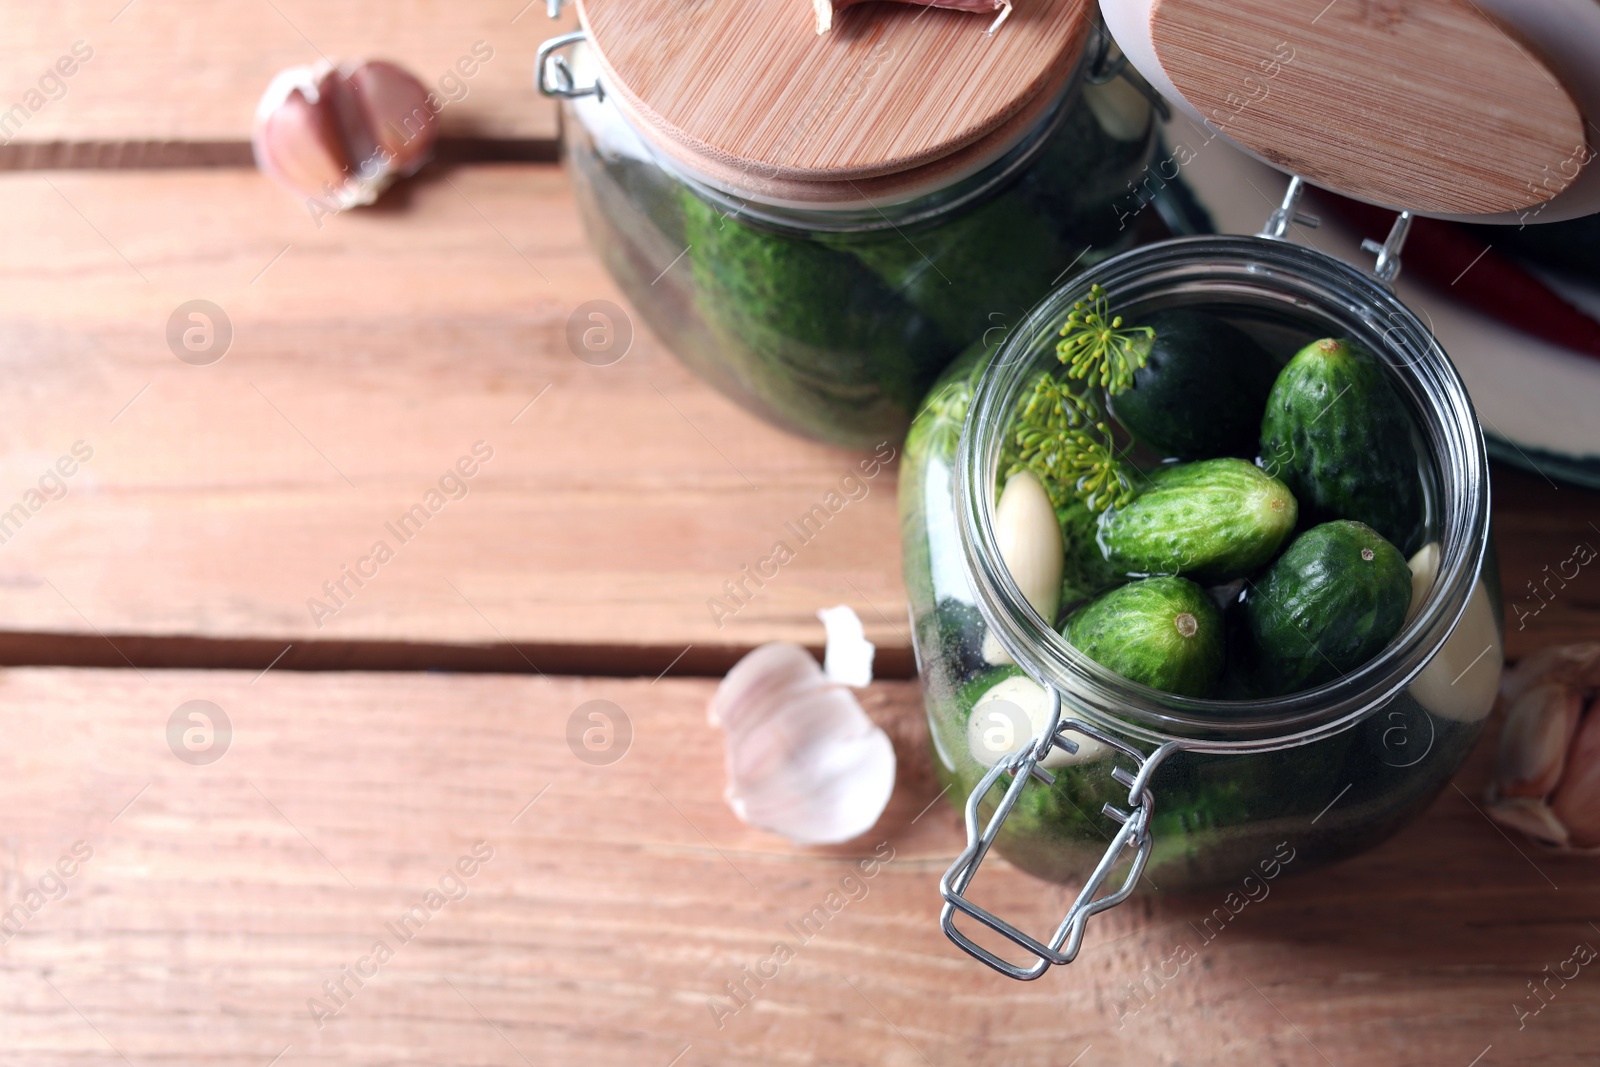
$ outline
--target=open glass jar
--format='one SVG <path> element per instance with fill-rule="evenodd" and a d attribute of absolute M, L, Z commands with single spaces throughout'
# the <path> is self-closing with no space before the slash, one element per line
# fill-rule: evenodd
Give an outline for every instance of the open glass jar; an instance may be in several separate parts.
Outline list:
<path fill-rule="evenodd" d="M 1548 0 L 1490 6 L 1418 5 L 1384 15 L 1312 0 L 1101 0 L 1108 29 L 1141 75 L 1209 138 L 1219 135 L 1287 172 L 1400 214 L 1369 273 L 1285 240 L 1303 217 L 1298 177 L 1259 236 L 1178 239 L 1131 250 L 1092 268 L 1043 302 L 997 345 L 976 345 L 936 386 L 908 435 L 900 473 L 905 575 L 937 769 L 964 813 L 968 845 L 941 880 L 943 929 L 968 953 L 1012 978 L 1030 979 L 1077 956 L 1089 918 L 1142 889 L 1170 892 L 1226 882 L 1250 895 L 1253 884 L 1368 849 L 1420 811 L 1463 763 L 1495 700 L 1503 655 L 1498 582 L 1488 535 L 1489 491 L 1483 436 L 1460 378 L 1426 327 L 1390 292 L 1412 212 L 1501 223 L 1573 217 L 1600 207 L 1600 186 L 1581 116 L 1600 102 L 1600 77 L 1582 56 L 1600 41 L 1600 10 Z M 1292 370 L 1302 355 L 1325 374 L 1331 353 L 1352 353 L 1368 396 L 1382 399 L 1388 475 L 1363 491 L 1381 501 L 1378 485 L 1416 494 L 1396 546 L 1349 514 L 1319 514 L 1296 535 L 1294 498 L 1271 474 L 1279 457 L 1257 453 L 1278 425 L 1317 468 L 1306 487 L 1325 513 L 1324 487 L 1375 467 L 1318 441 L 1378 442 L 1335 413 L 1330 426 L 1311 428 L 1344 395 L 1331 388 L 1299 394 L 1328 405 L 1286 403 L 1281 372 L 1245 424 L 1256 466 L 1230 448 L 1205 452 L 1245 481 L 1275 484 L 1256 499 L 1277 513 L 1271 546 L 1232 559 L 1245 593 L 1200 590 L 1202 570 L 1175 547 L 1230 523 L 1235 496 L 1182 512 L 1176 525 L 1138 527 L 1158 547 L 1138 566 L 1114 559 L 1143 493 L 1158 495 L 1180 469 L 1146 470 L 1143 488 L 1116 491 L 1120 438 L 1096 419 L 1114 415 L 1143 357 L 1112 371 L 1116 326 L 1200 312 L 1227 344 L 1198 349 L 1196 384 L 1234 352 L 1258 348 Z M 1220 684 L 1152 689 L 1123 675 L 1160 672 L 1209 623 L 1212 667 L 1240 623 L 1248 660 L 1271 640 L 1317 669 L 1286 685 Z M 1029 873 L 1083 885 L 1056 929 L 1031 935 L 974 901 L 973 879 L 992 848 Z M 1133 616 L 1072 606 L 1060 559 L 1070 580 L 1106 565 L 1125 590 L 1187 587 L 1192 607 Z M 1292 555 L 1334 600 L 1280 598 L 1278 615 L 1253 614 Z M 1000 538 L 997 515 L 1019 473 L 1031 474 L 1035 539 Z M 1191 425 L 1228 405 L 1215 387 L 1170 393 L 1164 412 Z M 1056 629 L 1104 650 L 1134 633 L 1159 635 L 1116 673 Z M 1102 344 L 1103 363 L 1075 362 L 1090 348 L 1056 350 L 1062 323 Z M 1075 398 L 1065 379 L 1100 374 L 1102 400 Z M 1302 541 L 1323 545 L 1347 537 L 1343 556 L 1295 556 Z M 1308 639 L 1330 617 L 1344 652 Z M 1377 605 L 1382 611 L 1314 614 L 1307 605 Z M 1060 442 L 1043 468 L 1025 459 L 1039 440 Z M 1111 305 L 1096 318 L 1081 301 L 1094 285 Z M 1371 591 L 1379 566 L 1388 568 L 1381 599 Z M 1419 53 L 1462 62 L 1417 64 Z"/>
<path fill-rule="evenodd" d="M 584 31 L 549 43 L 541 55 L 541 87 L 563 98 L 563 153 L 589 239 L 630 302 L 660 339 L 699 376 L 766 420 L 799 434 L 861 448 L 901 436 L 934 378 L 966 346 L 997 325 L 1012 324 L 1065 277 L 1130 246 L 1158 217 L 1139 210 L 1150 197 L 1146 173 L 1157 135 L 1147 88 L 1125 70 L 1085 3 L 1053 0 L 986 40 L 982 22 L 956 13 L 891 5 L 848 10 L 826 38 L 812 32 L 808 5 L 666 5 L 619 19 L 612 0 L 579 0 Z M 722 93 L 761 95 L 761 73 L 773 65 L 795 67 L 796 89 L 775 95 L 760 123 L 776 132 L 767 141 L 742 139 L 725 129 L 745 113 L 730 105 L 708 117 L 667 90 L 657 64 L 674 64 L 670 50 L 657 49 L 648 65 L 633 54 L 633 38 L 653 31 L 686 42 L 679 66 L 693 67 L 696 100 Z M 985 82 L 982 121 L 958 121 L 971 91 L 969 63 L 1032 39 L 1048 54 L 1038 68 Z M 757 53 L 697 58 L 691 49 L 731 7 L 776 24 Z M 883 96 L 913 90 L 907 71 L 940 39 L 951 51 L 915 90 L 931 104 L 884 125 Z M 827 148 L 847 131 L 878 123 L 881 133 Z M 1158 206 L 1174 223 L 1177 201 L 1164 189 Z"/>
<path fill-rule="evenodd" d="M 949 370 L 909 434 L 900 470 L 905 573 L 938 773 L 966 811 L 973 845 L 947 876 L 947 930 L 957 911 L 990 921 L 963 893 L 989 843 L 1020 868 L 1055 881 L 1080 881 L 1111 870 L 1107 860 L 1133 860 L 1125 883 L 1166 892 L 1241 880 L 1266 862 L 1302 871 L 1374 846 L 1422 809 L 1464 762 L 1493 703 L 1502 663 L 1498 583 L 1487 553 L 1489 492 L 1482 434 L 1460 379 L 1427 330 L 1377 279 L 1311 250 L 1274 239 L 1216 237 L 1171 241 L 1121 255 L 1052 295 L 996 348 L 976 349 Z M 1116 296 L 1115 311 L 1133 321 L 1165 308 L 1204 306 L 1279 351 L 1291 352 L 1318 336 L 1349 337 L 1377 356 L 1413 415 L 1423 445 L 1427 540 L 1439 544 L 1437 575 L 1403 630 L 1376 659 L 1326 686 L 1276 699 L 1226 702 L 1178 697 L 1126 680 L 1082 655 L 1030 607 L 1001 558 L 993 523 L 1003 431 L 1038 371 L 1056 363 L 1057 327 L 1094 282 Z M 1031 741 L 1042 708 L 1061 717 L 1061 736 L 1081 744 L 1079 753 Z M 1087 916 L 1080 913 L 1062 943 L 1023 944 L 1048 963 L 1070 958 Z M 1012 727 L 990 702 L 999 698 L 1025 710 Z M 1053 780 L 1027 780 L 1035 764 Z"/>

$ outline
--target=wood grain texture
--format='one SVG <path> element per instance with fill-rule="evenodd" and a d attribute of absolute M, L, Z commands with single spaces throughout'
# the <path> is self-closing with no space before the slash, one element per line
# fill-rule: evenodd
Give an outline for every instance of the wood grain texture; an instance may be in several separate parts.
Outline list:
<path fill-rule="evenodd" d="M 1469 0 L 1407 0 L 1403 3 L 1327 3 L 1323 0 L 1155 0 L 1150 26 L 1159 63 L 1184 97 L 1227 135 L 1271 162 L 1327 188 L 1398 209 L 1466 214 L 1514 211 L 1544 202 L 1570 185 L 1589 158 L 1584 115 L 1542 59 L 1510 36 Z"/>
<path fill-rule="evenodd" d="M 248 144 L 255 104 L 275 72 L 286 67 L 359 56 L 390 58 L 411 69 L 424 83 L 437 88 L 478 40 L 493 48 L 493 57 L 469 76 L 444 85 L 440 128 L 445 138 L 552 140 L 556 130 L 556 106 L 534 91 L 532 73 L 535 51 L 541 40 L 572 27 L 572 15 L 552 24 L 542 2 L 527 5 L 527 0 L 399 0 L 393 3 L 319 4 L 301 0 L 224 4 L 195 0 L 70 0 L 48 5 L 10 5 L 0 12 L 0 115 L 21 103 L 28 114 L 0 128 L 0 162 L 27 145 L 56 145 L 58 155 L 81 143 L 100 145 L 205 142 Z M 39 85 L 77 41 L 94 53 L 69 77 Z M 43 106 L 32 108 L 25 98 L 37 91 Z"/>
<path fill-rule="evenodd" d="M 989 973 L 959 953 L 937 929 L 937 879 L 958 847 L 956 815 L 932 783 L 914 687 L 880 683 L 863 700 L 894 737 L 901 767 L 897 791 L 879 827 L 852 845 L 804 851 L 737 822 L 723 803 L 720 739 L 703 719 L 710 683 L 340 675 L 95 672 L 36 670 L 0 671 L 10 741 L 0 754 L 5 905 L 11 908 L 79 840 L 93 855 L 0 946 L 0 1063 L 48 1067 L 131 1063 L 255 1067 L 309 1063 L 666 1064 L 1013 1065 L 1217 1064 L 1558 1065 L 1591 1063 L 1600 981 L 1587 967 L 1519 1030 L 1512 1004 L 1531 1005 L 1527 983 L 1567 960 L 1578 942 L 1595 943 L 1600 866 L 1551 857 L 1503 837 L 1476 811 L 1489 745 L 1419 822 L 1370 854 L 1314 875 L 1282 878 L 1207 944 L 1192 929 L 1224 894 L 1136 900 L 1095 920 L 1078 963 L 1025 986 Z M 564 740 L 569 715 L 587 700 L 613 701 L 632 721 L 632 748 L 608 767 L 578 762 Z M 235 729 L 227 754 L 207 767 L 179 762 L 163 732 L 176 706 L 197 698 L 222 706 Z M 988 903 L 1038 926 L 1054 923 L 1069 894 L 995 862 L 986 868 Z M 481 840 L 494 854 L 404 943 L 388 929 Z M 787 927 L 812 913 L 874 851 L 889 858 L 804 942 Z M 795 954 L 735 1013 L 710 1008 L 784 940 Z M 340 980 L 352 996 L 319 1030 L 306 1003 Z M 358 988 L 343 972 L 368 959 L 381 938 L 394 954 Z M 1198 957 L 1181 968 L 1165 963 L 1182 944 Z"/>
<path fill-rule="evenodd" d="M 13 209 L 0 224 L 0 355 L 10 387 L 0 398 L 0 513 L 12 507 L 80 439 L 96 454 L 0 547 L 0 662 L 261 668 L 291 644 L 281 666 L 657 673 L 683 654 L 673 670 L 720 675 L 740 652 L 769 639 L 821 643 L 816 609 L 842 602 L 857 608 L 890 676 L 911 672 L 892 469 L 881 475 L 732 614 L 716 618 L 707 603 L 769 552 L 788 524 L 837 489 L 860 457 L 774 432 L 697 383 L 645 332 L 618 364 L 595 368 L 576 359 L 564 338 L 569 317 L 586 300 L 622 300 L 583 241 L 563 175 L 550 166 L 448 169 L 401 188 L 379 208 L 315 224 L 294 201 L 251 172 L 8 175 L 0 183 Z M 1590 640 L 1600 631 L 1600 579 L 1591 567 L 1537 601 L 1526 584 L 1559 569 L 1580 539 L 1600 546 L 1600 496 L 1496 466 L 1495 514 L 1513 658 L 1544 642 Z M 194 298 L 223 306 L 237 332 L 227 356 L 209 367 L 180 363 L 164 338 L 174 308 Z M 451 502 L 404 546 L 385 530 L 481 439 L 496 449 L 461 500 Z M 380 538 L 397 554 L 319 627 L 307 604 Z"/>
<path fill-rule="evenodd" d="M 713 3 L 708 0 L 585 0 L 578 6 L 608 86 L 648 126 L 697 155 L 765 177 L 817 180 L 865 178 L 901 171 L 948 155 L 1000 126 L 1040 93 L 1061 85 L 1074 67 L 1091 20 L 1084 0 L 1046 0 L 1017 6 L 993 37 L 986 34 L 989 16 L 897 4 L 866 4 L 840 13 L 832 32 L 816 35 L 810 6 L 749 0 Z"/>
<path fill-rule="evenodd" d="M 585 301 L 621 299 L 583 239 L 564 178 L 555 167 L 509 166 L 446 171 L 400 189 L 379 208 L 315 223 L 299 204 L 252 172 L 11 175 L 0 179 L 13 210 L 0 223 L 0 357 L 11 385 L 0 402 L 0 511 L 6 511 L 81 439 L 95 455 L 0 548 L 0 630 L 11 632 L 307 641 L 655 648 L 628 669 L 653 674 L 686 647 L 734 650 L 781 637 L 820 644 L 817 608 L 848 602 L 887 649 L 907 649 L 892 466 L 877 476 L 735 613 L 719 619 L 707 608 L 800 517 L 840 487 L 861 458 L 774 432 L 698 383 L 642 331 L 622 361 L 601 368 L 579 361 L 565 339 L 569 319 Z M 177 306 L 194 298 L 214 301 L 233 321 L 234 341 L 221 362 L 195 367 L 175 358 L 164 333 Z M 420 503 L 479 440 L 495 452 L 466 487 L 404 544 L 386 526 Z M 331 618 L 314 618 L 308 603 L 383 539 L 395 553 Z"/>

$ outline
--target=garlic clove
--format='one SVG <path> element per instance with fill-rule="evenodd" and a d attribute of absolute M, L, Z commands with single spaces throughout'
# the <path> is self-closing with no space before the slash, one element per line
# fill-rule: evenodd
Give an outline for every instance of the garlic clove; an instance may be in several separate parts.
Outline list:
<path fill-rule="evenodd" d="M 1412 576 L 1411 597 L 1405 619 L 1408 624 L 1416 615 L 1433 584 L 1440 562 L 1441 550 L 1438 542 L 1428 542 L 1407 562 Z"/>
<path fill-rule="evenodd" d="M 253 137 L 253 148 L 257 167 L 294 191 L 309 191 L 306 195 L 314 195 L 326 188 L 335 188 L 345 181 L 345 158 L 336 129 L 326 109 L 319 106 L 315 83 L 285 85 L 281 101 L 265 115 L 258 118 Z"/>
<path fill-rule="evenodd" d="M 329 63 L 288 69 L 275 76 L 257 106 L 252 140 L 257 167 L 291 191 L 315 201 L 323 214 L 371 202 L 397 178 L 415 172 L 429 156 L 438 129 L 437 113 L 428 107 L 428 90 L 404 69 L 382 60 L 336 66 Z"/>
<path fill-rule="evenodd" d="M 1566 762 L 1569 745 L 1578 725 L 1582 699 L 1577 691 L 1565 686 L 1545 684 L 1529 690 L 1510 706 L 1501 738 L 1495 775 L 1497 795 L 1504 797 L 1544 798 L 1555 788 Z"/>
<path fill-rule="evenodd" d="M 1537 841 L 1553 847 L 1564 848 L 1570 844 L 1567 830 L 1541 799 L 1521 797 L 1509 797 L 1489 802 L 1487 814 L 1495 821 L 1507 827 L 1518 830 Z"/>
<path fill-rule="evenodd" d="M 708 707 L 709 724 L 731 730 L 743 728 L 743 716 L 759 716 L 768 704 L 782 701 L 791 695 L 815 687 L 821 672 L 813 656 L 799 645 L 785 642 L 773 642 L 758 647 L 740 659 L 719 684 Z"/>
<path fill-rule="evenodd" d="M 968 721 L 968 744 L 972 757 L 983 766 L 990 766 L 1019 749 L 1030 739 L 1038 736 L 1048 724 L 1050 701 L 1047 692 L 1030 678 L 1023 675 L 1014 675 L 1002 680 L 988 690 L 975 702 Z M 1067 737 L 1078 742 L 1079 750 L 1073 754 L 1060 747 L 1055 747 L 1040 765 L 1049 768 L 1092 762 L 1111 754 L 1110 747 L 1075 731 L 1069 731 Z"/>
<path fill-rule="evenodd" d="M 1600 847 L 1600 713 L 1592 704 L 1573 738 L 1561 778 L 1549 800 L 1550 810 L 1569 833 L 1572 845 L 1581 848 Z"/>
<path fill-rule="evenodd" d="M 398 177 L 409 176 L 422 166 L 429 158 L 437 132 L 438 116 L 427 106 L 428 90 L 406 71 L 392 63 L 377 60 L 365 63 L 351 73 L 349 81 L 365 117 L 365 124 L 375 142 L 374 149 L 388 154 L 390 170 Z"/>
<path fill-rule="evenodd" d="M 848 688 L 829 683 L 814 659 L 797 645 L 776 644 L 759 647 L 736 664 L 713 697 L 708 716 L 725 729 L 726 800 L 739 819 L 806 845 L 839 843 L 863 834 L 877 822 L 892 795 L 897 761 L 888 736 L 869 719 Z"/>
<path fill-rule="evenodd" d="M 1042 483 L 1032 471 L 1022 470 L 1010 475 L 997 503 L 994 519 L 995 537 L 1001 558 L 1024 597 L 1049 627 L 1053 626 L 1059 608 L 1065 549 L 1059 520 Z M 983 657 L 993 665 L 1009 664 L 1013 661 L 992 635 L 986 633 L 983 645 Z"/>
<path fill-rule="evenodd" d="M 1575 687 L 1592 688 L 1600 685 L 1600 642 L 1547 647 L 1524 657 L 1504 679 L 1503 694 L 1508 700 L 1515 700 L 1527 689 L 1543 682 L 1556 682 Z"/>
<path fill-rule="evenodd" d="M 1409 693 L 1428 711 L 1443 718 L 1464 722 L 1478 722 L 1489 715 L 1499 691 L 1503 666 L 1503 649 L 1497 616 L 1486 584 L 1480 577 L 1455 630 L 1409 687 Z"/>

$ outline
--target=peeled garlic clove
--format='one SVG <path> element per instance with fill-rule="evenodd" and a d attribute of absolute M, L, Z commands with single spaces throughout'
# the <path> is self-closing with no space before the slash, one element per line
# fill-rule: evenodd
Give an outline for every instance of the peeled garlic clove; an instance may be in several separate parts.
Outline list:
<path fill-rule="evenodd" d="M 1529 690 L 1510 706 L 1501 738 L 1494 787 L 1499 796 L 1543 798 L 1554 789 L 1566 764 L 1569 745 L 1578 725 L 1582 700 L 1578 691 L 1561 685 L 1545 684 Z"/>
<path fill-rule="evenodd" d="M 1500 686 L 1503 663 L 1503 651 L 1497 615 L 1485 582 L 1480 577 L 1455 630 L 1412 684 L 1408 692 L 1430 713 L 1461 722 L 1479 722 L 1491 712 Z M 1431 542 L 1416 553 L 1408 563 L 1412 572 L 1412 598 L 1407 617 L 1408 621 L 1416 613 L 1432 586 L 1439 564 L 1439 546 Z"/>
<path fill-rule="evenodd" d="M 968 745 L 973 758 L 983 766 L 991 766 L 1019 749 L 1048 725 L 1050 702 L 1047 692 L 1029 677 L 1015 675 L 1004 679 L 988 690 L 975 702 L 968 721 Z M 1110 747 L 1074 731 L 1069 731 L 1067 736 L 1079 744 L 1077 753 L 1070 753 L 1057 745 L 1040 765 L 1049 768 L 1092 762 L 1111 753 Z"/>
<path fill-rule="evenodd" d="M 927 6 L 979 13 L 998 12 L 998 16 L 985 32 L 992 33 L 1009 17 L 1013 0 L 904 0 L 910 3 Z M 831 29 L 836 12 L 866 1 L 862 0 L 813 0 L 816 22 L 816 33 L 820 35 Z"/>
<path fill-rule="evenodd" d="M 848 688 L 829 683 L 815 660 L 796 645 L 763 645 L 736 664 L 712 698 L 709 718 L 725 728 L 726 800 L 739 819 L 802 844 L 830 844 L 849 840 L 869 830 L 880 817 L 893 790 L 897 762 L 888 736 L 868 718 Z"/>
<path fill-rule="evenodd" d="M 1436 542 L 1428 542 L 1407 562 L 1412 576 L 1411 597 L 1405 619 L 1408 624 L 1413 619 L 1420 608 L 1435 579 L 1440 561 L 1440 545 Z"/>
<path fill-rule="evenodd" d="M 1523 658 L 1514 670 L 1508 673 L 1503 683 L 1503 693 L 1507 699 L 1514 700 L 1532 686 L 1545 682 L 1555 682 L 1581 688 L 1592 688 L 1600 685 L 1600 642 L 1547 647 Z"/>
<path fill-rule="evenodd" d="M 1561 779 L 1549 801 L 1550 810 L 1567 831 L 1574 846 L 1581 848 L 1600 847 L 1600 713 L 1592 704 L 1573 739 Z"/>
<path fill-rule="evenodd" d="M 1053 626 L 1059 606 L 1065 549 L 1059 520 L 1042 483 L 1031 471 L 1022 470 L 1009 477 L 996 507 L 994 521 L 995 536 L 1001 558 L 1024 597 L 1049 627 Z M 983 647 L 984 659 L 993 664 L 1008 664 L 1014 662 L 992 635 L 986 634 Z"/>

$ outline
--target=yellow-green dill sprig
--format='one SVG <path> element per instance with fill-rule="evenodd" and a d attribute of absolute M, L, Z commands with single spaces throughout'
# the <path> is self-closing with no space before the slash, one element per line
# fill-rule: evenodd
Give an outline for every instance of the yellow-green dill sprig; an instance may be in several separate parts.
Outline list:
<path fill-rule="evenodd" d="M 1147 363 L 1155 334 L 1151 327 L 1123 327 L 1122 316 L 1111 316 L 1106 290 L 1097 284 L 1091 287 L 1088 297 L 1075 304 L 1060 330 L 1063 339 L 1057 345 L 1058 358 L 1068 366 L 1068 377 L 1086 381 L 1088 385 L 1103 387 L 1108 394 L 1115 395 L 1133 387 L 1135 373 Z"/>
<path fill-rule="evenodd" d="M 1055 508 L 1065 508 L 1080 500 L 1095 513 L 1130 502 L 1135 492 L 1127 467 L 1117 456 L 1113 437 L 1092 393 L 1080 394 L 1047 372 L 1042 372 L 1020 405 L 1002 457 L 1002 468 L 1007 474 L 1026 467 L 1039 476 Z"/>

